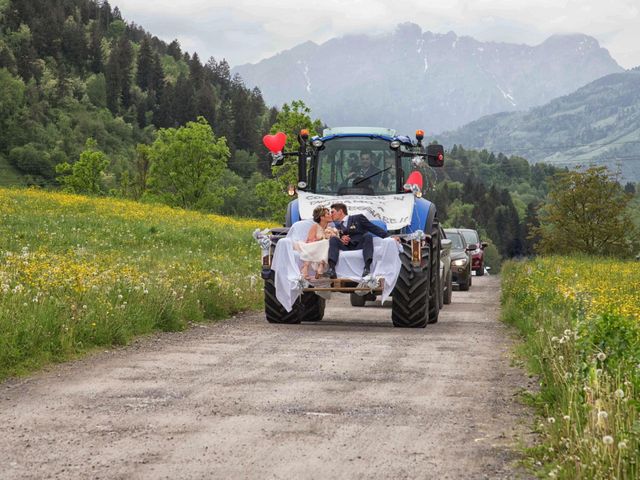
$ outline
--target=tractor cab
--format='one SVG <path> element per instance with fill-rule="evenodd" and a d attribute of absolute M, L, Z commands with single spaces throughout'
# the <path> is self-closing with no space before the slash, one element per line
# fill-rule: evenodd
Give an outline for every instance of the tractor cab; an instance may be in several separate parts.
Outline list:
<path fill-rule="evenodd" d="M 294 155 L 299 157 L 297 190 L 332 196 L 355 195 L 383 195 L 407 192 L 422 193 L 422 173 L 425 163 L 433 167 L 443 166 L 443 149 L 441 145 L 427 145 L 426 150 L 422 144 L 424 134 L 420 129 L 416 133 L 416 141 L 412 141 L 408 136 L 397 136 L 394 130 L 383 128 L 359 127 L 324 129 L 322 136 L 310 139 L 306 130 L 301 131 L 298 137 L 300 147 L 298 152 L 272 152 L 273 165 L 278 165 L 282 163 L 285 156 Z"/>

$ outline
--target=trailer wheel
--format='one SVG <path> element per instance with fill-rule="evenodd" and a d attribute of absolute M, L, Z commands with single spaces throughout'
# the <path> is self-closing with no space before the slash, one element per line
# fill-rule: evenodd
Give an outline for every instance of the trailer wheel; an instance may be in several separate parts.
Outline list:
<path fill-rule="evenodd" d="M 429 294 L 431 266 L 430 250 L 429 246 L 423 247 L 422 252 L 424 262 L 422 267 L 413 267 L 411 263 L 411 246 L 404 244 L 400 256 L 402 264 L 398 278 L 392 294 L 392 322 L 395 327 L 412 328 L 423 328 L 427 325 L 428 316 Z"/>
<path fill-rule="evenodd" d="M 447 305 L 451 303 L 452 297 L 452 274 L 450 270 L 449 272 L 446 279 L 446 291 L 444 295 L 444 304 Z"/>
<path fill-rule="evenodd" d="M 440 296 L 442 292 L 442 286 L 440 280 L 439 270 L 440 256 L 440 247 L 439 228 L 433 227 L 431 234 L 431 245 L 429 254 L 430 262 L 430 275 L 429 298 L 428 317 L 427 324 L 434 324 L 438 321 L 440 306 Z"/>
<path fill-rule="evenodd" d="M 359 295 L 355 293 L 351 293 L 350 296 L 350 300 L 351 306 L 357 307 L 361 307 L 365 306 L 366 301 L 366 297 L 362 295 Z"/>
<path fill-rule="evenodd" d="M 280 302 L 277 300 L 276 296 L 274 280 L 271 278 L 265 280 L 264 290 L 265 308 L 266 319 L 269 323 L 284 324 L 296 324 L 301 322 L 299 313 L 301 306 L 301 302 L 299 298 L 293 306 L 291 312 L 287 312 Z"/>

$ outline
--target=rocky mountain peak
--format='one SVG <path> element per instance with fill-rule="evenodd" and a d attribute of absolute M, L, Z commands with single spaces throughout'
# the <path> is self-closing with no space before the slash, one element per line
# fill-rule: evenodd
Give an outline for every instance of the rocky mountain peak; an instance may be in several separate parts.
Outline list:
<path fill-rule="evenodd" d="M 410 132 L 419 127 L 435 133 L 455 128 L 484 115 L 504 111 L 524 110 L 569 93 L 602 76 L 623 70 L 595 38 L 581 34 L 553 35 L 537 46 L 492 42 L 481 42 L 471 37 L 458 35 L 452 31 L 443 34 L 425 31 L 413 22 L 398 24 L 393 32 L 379 35 L 350 35 L 332 39 L 320 45 L 308 42 L 252 65 L 243 65 L 235 68 L 249 86 L 260 86 L 266 102 L 276 105 L 302 98 L 312 109 L 314 114 L 330 125 L 382 125 Z"/>

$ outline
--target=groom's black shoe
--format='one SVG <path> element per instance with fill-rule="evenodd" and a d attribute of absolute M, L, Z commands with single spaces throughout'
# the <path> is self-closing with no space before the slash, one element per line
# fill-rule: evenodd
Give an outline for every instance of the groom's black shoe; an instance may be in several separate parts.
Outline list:
<path fill-rule="evenodd" d="M 335 279 L 337 278 L 337 274 L 336 273 L 335 268 L 330 266 L 325 273 L 325 275 L 331 279 Z"/>
<path fill-rule="evenodd" d="M 364 270 L 363 268 L 362 276 L 363 278 L 369 275 L 370 275 L 370 265 L 365 265 Z"/>

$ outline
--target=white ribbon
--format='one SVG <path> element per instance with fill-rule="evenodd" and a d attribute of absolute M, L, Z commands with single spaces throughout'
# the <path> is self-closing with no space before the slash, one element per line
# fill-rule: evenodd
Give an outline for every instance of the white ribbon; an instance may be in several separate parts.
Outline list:
<path fill-rule="evenodd" d="M 252 234 L 253 238 L 257 241 L 260 246 L 262 250 L 262 255 L 268 255 L 270 251 L 271 244 L 271 240 L 268 234 L 269 229 L 265 229 L 261 231 L 257 227 Z"/>

